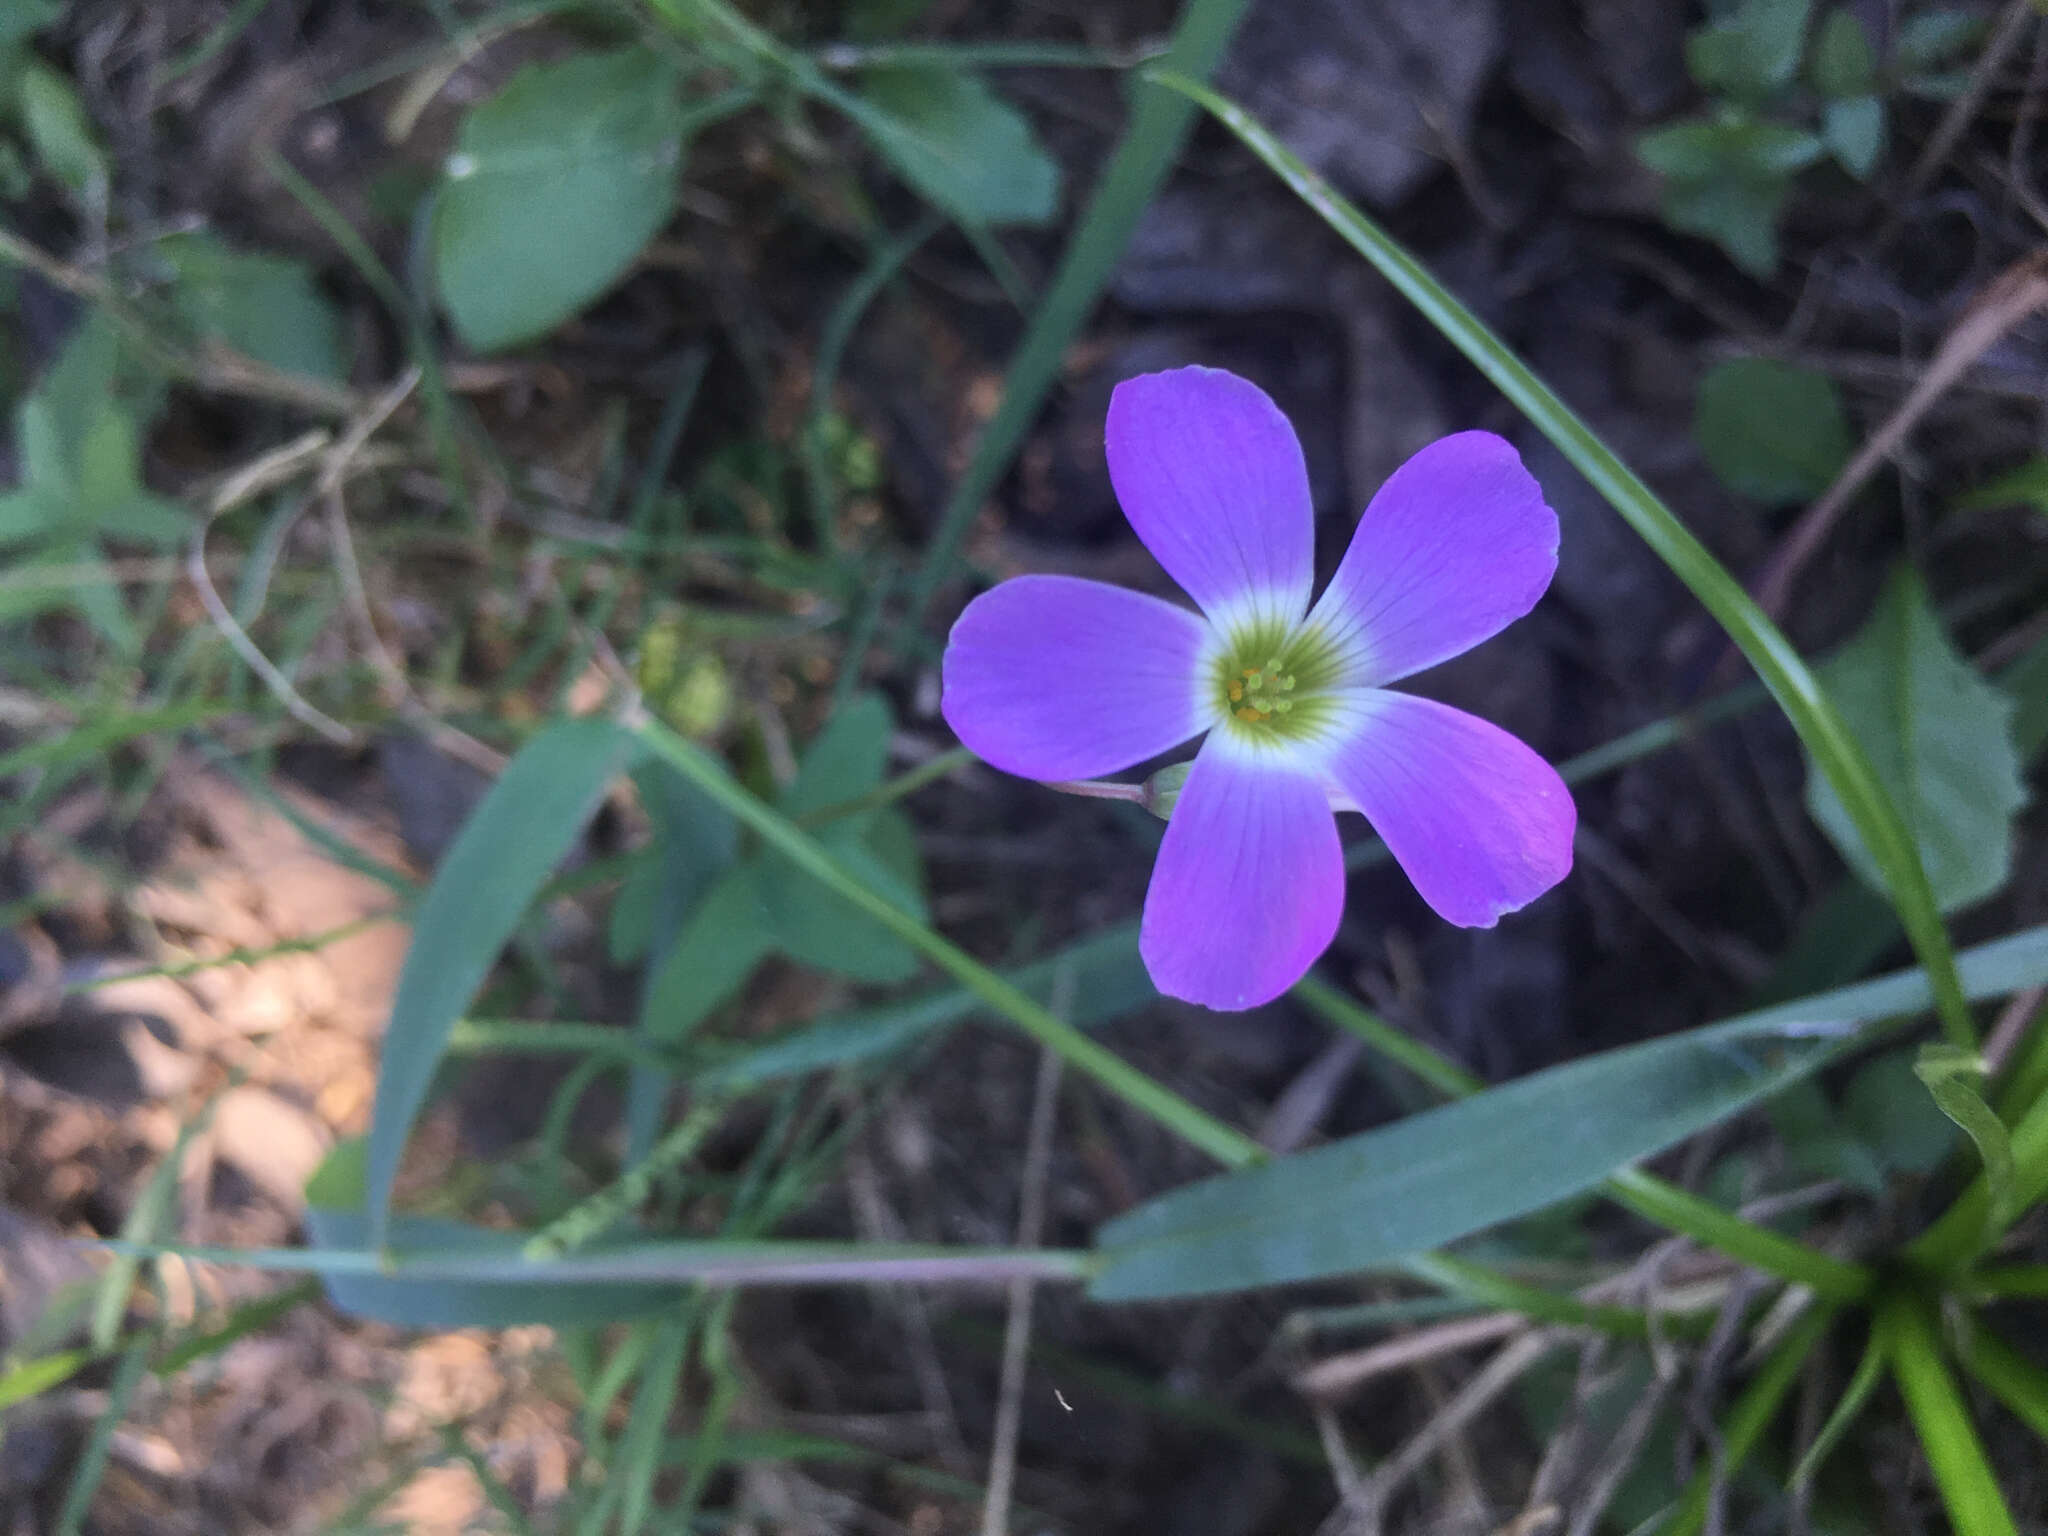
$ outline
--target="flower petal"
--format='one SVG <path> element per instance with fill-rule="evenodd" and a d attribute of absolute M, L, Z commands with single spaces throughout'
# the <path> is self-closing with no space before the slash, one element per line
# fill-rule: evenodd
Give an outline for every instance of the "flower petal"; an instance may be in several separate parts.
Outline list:
<path fill-rule="evenodd" d="M 1446 437 L 1418 451 L 1387 480 L 1367 506 L 1338 570 L 1310 617 L 1345 654 L 1347 683 L 1380 687 L 1469 650 L 1530 610 L 1546 589 L 1556 568 L 1559 522 L 1512 446 L 1494 434 L 1472 430 Z"/>
<path fill-rule="evenodd" d="M 1342 851 L 1324 786 L 1317 772 L 1284 751 L 1247 745 L 1219 730 L 1203 744 L 1170 818 L 1144 906 L 1139 949 L 1153 981 L 1162 993 L 1216 1009 L 1237 1010 L 1268 1002 L 1297 981 L 1334 937 L 1345 895 Z"/>
<path fill-rule="evenodd" d="M 1211 633 L 1199 616 L 1158 598 L 1093 581 L 1054 575 L 1029 575 L 1004 582 L 970 601 L 951 631 L 942 665 L 942 713 L 964 745 L 998 769 L 1039 780 L 1075 779 L 1115 772 L 1183 743 L 1213 724 L 1214 704 L 1205 705 L 1197 677 Z"/>
<path fill-rule="evenodd" d="M 1502 914 L 1516 910 L 1557 884 L 1570 869 L 1577 812 L 1569 791 L 1555 770 L 1522 741 L 1488 722 L 1435 701 L 1390 691 L 1357 689 L 1342 696 L 1349 738 L 1333 748 L 1326 768 L 1334 785 L 1365 815 L 1431 908 L 1448 921 L 1466 927 L 1492 927 Z"/>
<path fill-rule="evenodd" d="M 1108 467 L 1119 502 L 1134 531 L 1173 579 L 1213 620 L 1292 626 L 1306 613 L 1313 580 L 1314 515 L 1304 458 L 1292 427 L 1270 398 L 1251 382 L 1220 369 L 1189 367 L 1126 379 L 1113 392 L 1105 428 Z"/>

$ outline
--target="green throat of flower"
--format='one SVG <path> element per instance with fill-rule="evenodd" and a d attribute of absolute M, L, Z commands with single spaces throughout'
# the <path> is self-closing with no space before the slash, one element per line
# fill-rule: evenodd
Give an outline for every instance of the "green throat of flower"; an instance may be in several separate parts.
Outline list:
<path fill-rule="evenodd" d="M 1230 633 L 1214 664 L 1214 682 L 1226 724 L 1237 736 L 1259 740 L 1298 740 L 1313 735 L 1330 713 L 1329 691 L 1337 676 L 1336 653 L 1319 632 L 1263 624 Z"/>

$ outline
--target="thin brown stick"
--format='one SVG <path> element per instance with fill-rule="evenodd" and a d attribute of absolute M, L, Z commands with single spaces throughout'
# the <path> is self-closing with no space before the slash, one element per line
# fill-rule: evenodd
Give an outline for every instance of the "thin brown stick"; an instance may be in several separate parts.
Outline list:
<path fill-rule="evenodd" d="M 1946 161 L 1983 104 L 1998 73 L 2023 36 L 2028 21 L 2037 13 L 2031 0 L 2011 0 L 1972 70 L 1968 86 L 1952 103 L 1907 176 L 1900 195 L 1902 206 L 1918 197 Z M 1887 236 L 1896 230 L 1901 217 L 1895 214 Z"/>
<path fill-rule="evenodd" d="M 1010 1283 L 997 1410 L 982 1521 L 982 1536 L 1006 1536 L 1015 1474 L 1035 1291 L 1032 1280 L 1021 1278 Z M 1062 1060 L 1056 1052 L 1044 1050 L 1039 1060 L 1025 1154 L 1016 1242 L 1025 1248 L 1036 1248 L 1041 1240 Z M 1054 1012 L 1065 1014 L 1064 1000 L 1055 1000 Z M 1059 972 L 1071 993 L 1070 970 Z"/>
<path fill-rule="evenodd" d="M 1768 565 L 1756 591 L 1759 605 L 1773 618 L 1781 617 L 1798 574 L 1826 538 L 1842 512 L 1884 460 L 1890 457 L 1929 410 L 1981 356 L 2031 314 L 2048 303 L 2048 257 L 2035 252 L 2009 268 L 1991 283 L 1945 339 L 1914 388 L 1839 474 L 1835 482 L 1799 519 Z"/>

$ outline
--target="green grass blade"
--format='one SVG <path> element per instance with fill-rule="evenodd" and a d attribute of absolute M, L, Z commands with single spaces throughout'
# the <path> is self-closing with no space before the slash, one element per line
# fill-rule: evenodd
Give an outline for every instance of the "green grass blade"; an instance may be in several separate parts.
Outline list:
<path fill-rule="evenodd" d="M 1914 840 L 1861 748 L 1801 657 L 1748 593 L 1631 469 L 1524 363 L 1399 244 L 1350 204 L 1238 107 L 1197 82 L 1171 73 L 1170 65 L 1147 74 L 1202 105 L 1228 126 L 1285 184 L 1376 269 L 1519 410 L 1590 482 L 1708 610 L 1750 661 L 1843 802 L 1882 872 L 1900 920 L 1932 983 L 1943 1026 L 1955 1044 L 1973 1049 L 1976 1029 L 1956 975 L 1953 952 Z"/>
<path fill-rule="evenodd" d="M 234 714 L 233 708 L 225 703 L 201 698 L 147 711 L 113 713 L 61 734 L 30 742 L 0 755 L 0 778 L 37 768 L 59 767 L 76 762 L 96 760 L 129 741 L 163 732 L 177 732 Z"/>
<path fill-rule="evenodd" d="M 1962 1360 L 1965 1369 L 2044 1441 L 2048 1443 L 2048 1374 L 1979 1324 L 1971 1329 Z"/>
<path fill-rule="evenodd" d="M 614 775 L 626 766 L 634 750 L 634 738 L 611 721 L 593 718 L 561 722 L 527 742 L 484 797 L 446 855 L 419 909 L 386 1032 L 368 1147 L 366 1194 L 372 1247 L 385 1242 L 391 1192 L 403 1147 L 457 1020 L 468 1006 L 543 883 L 580 833 Z"/>
<path fill-rule="evenodd" d="M 1892 1368 L 1956 1536 L 2017 1536 L 2017 1530 L 1959 1390 L 1943 1358 L 1934 1324 L 1911 1297 L 1902 1294 L 1889 1297 L 1879 1310 L 1878 1320 Z"/>
<path fill-rule="evenodd" d="M 1810 1355 L 1823 1338 L 1835 1312 L 1831 1306 L 1814 1307 L 1793 1326 L 1738 1395 L 1721 1427 L 1719 1454 L 1699 1467 L 1682 1492 L 1670 1518 L 1659 1528 L 1658 1536 L 1699 1536 L 1707 1521 L 1716 1480 L 1731 1479 L 1747 1460 L 1774 1419 Z"/>
<path fill-rule="evenodd" d="M 0 1411 L 33 1398 L 62 1384 L 101 1356 L 96 1350 L 79 1348 L 31 1358 L 0 1372 Z"/>
<path fill-rule="evenodd" d="M 1140 84 L 1124 136 L 1097 183 L 1048 289 L 1040 298 L 1029 329 L 1006 373 L 1002 401 L 978 440 L 972 460 L 946 504 L 911 590 L 908 623 L 920 623 L 953 563 L 969 523 L 1001 480 L 1060 370 L 1069 347 L 1099 299 L 1138 224 L 1163 183 L 1193 126 L 1194 106 L 1169 91 Z M 1188 0 L 1160 67 L 1199 81 L 1214 69 L 1246 8 L 1247 0 Z"/>
<path fill-rule="evenodd" d="M 1884 1376 L 1886 1357 L 1879 1333 L 1874 1329 L 1848 1384 L 1795 1467 L 1790 1480 L 1794 1486 L 1809 1484 L 1862 1412 Z"/>
<path fill-rule="evenodd" d="M 1196 1295 L 1380 1269 L 1592 1188 L 1618 1170 L 1684 1139 L 1834 1059 L 1858 1037 L 1853 1022 L 1801 1019 L 1775 1022 L 1738 1021 L 1615 1050 L 1550 1069 L 1279 1161 L 1210 1179 L 1148 1202 L 1105 1226 L 1097 1238 L 1103 1264 L 1091 1290 L 1099 1300 L 1137 1300 Z"/>
<path fill-rule="evenodd" d="M 54 1529 L 57 1536 L 79 1536 L 104 1473 L 113 1438 L 144 1375 L 148 1357 L 148 1344 L 137 1342 L 123 1355 L 107 1393 L 107 1400 L 80 1455 Z"/>

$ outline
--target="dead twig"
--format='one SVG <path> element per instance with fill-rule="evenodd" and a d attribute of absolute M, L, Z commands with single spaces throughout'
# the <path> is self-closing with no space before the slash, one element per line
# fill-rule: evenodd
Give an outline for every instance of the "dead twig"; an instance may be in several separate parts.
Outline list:
<path fill-rule="evenodd" d="M 1015 1473 L 1035 1290 L 1033 1281 L 1021 1277 L 1010 1284 L 1002 1355 L 998 1401 L 981 1528 L 983 1536 L 1006 1536 Z M 1058 1053 L 1044 1049 L 1039 1059 L 1024 1163 L 1016 1241 L 1022 1248 L 1035 1248 L 1040 1241 L 1044 1222 L 1048 1176 L 1062 1062 Z M 1062 970 L 1058 975 L 1071 993 L 1071 970 Z M 1063 1016 L 1067 1001 L 1056 997 L 1053 1011 Z"/>
<path fill-rule="evenodd" d="M 1900 193 L 1900 206 L 1910 203 L 1921 194 L 1947 159 L 1981 108 L 1998 73 L 2023 36 L 2028 22 L 2037 12 L 2030 0 L 2011 0 L 1972 70 L 1967 88 L 1951 104 L 1907 176 Z M 1897 230 L 1904 216 L 1896 212 L 1883 238 L 1888 240 Z"/>
<path fill-rule="evenodd" d="M 1995 278 L 1942 343 L 1914 388 L 1850 461 L 1827 491 L 1804 512 L 1768 565 L 1757 587 L 1757 603 L 1773 618 L 1780 618 L 1800 571 L 1821 545 L 1846 507 L 1884 460 L 1890 457 L 1928 411 L 1980 357 L 2023 320 L 2048 303 L 2048 256 L 2035 252 Z"/>

